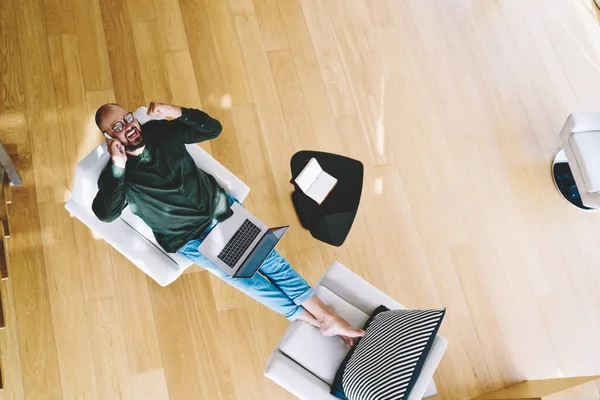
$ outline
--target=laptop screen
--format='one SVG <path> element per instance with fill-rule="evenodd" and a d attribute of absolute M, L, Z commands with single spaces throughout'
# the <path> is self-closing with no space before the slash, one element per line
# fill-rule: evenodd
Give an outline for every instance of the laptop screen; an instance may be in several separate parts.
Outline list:
<path fill-rule="evenodd" d="M 234 275 L 235 278 L 251 278 L 260 267 L 270 253 L 274 248 L 281 238 L 289 228 L 287 225 L 286 227 L 274 228 L 268 230 L 263 236 L 252 251 L 247 257 Z"/>

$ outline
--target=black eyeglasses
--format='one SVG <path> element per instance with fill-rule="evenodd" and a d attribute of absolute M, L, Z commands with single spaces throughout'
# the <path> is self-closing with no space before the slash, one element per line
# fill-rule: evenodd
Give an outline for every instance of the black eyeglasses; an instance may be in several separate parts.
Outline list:
<path fill-rule="evenodd" d="M 111 130 L 115 132 L 116 133 L 120 133 L 124 128 L 125 124 L 129 124 L 133 122 L 134 121 L 134 117 L 133 113 L 129 112 L 128 113 L 124 115 L 122 120 L 118 121 L 112 126 Z M 103 132 L 106 133 L 108 132 Z"/>

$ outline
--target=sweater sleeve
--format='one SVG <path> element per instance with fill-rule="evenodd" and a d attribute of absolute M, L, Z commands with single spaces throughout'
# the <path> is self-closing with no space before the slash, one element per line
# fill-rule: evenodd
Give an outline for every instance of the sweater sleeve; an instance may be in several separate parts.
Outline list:
<path fill-rule="evenodd" d="M 182 115 L 175 121 L 179 122 L 178 128 L 175 133 L 176 137 L 185 144 L 196 143 L 216 138 L 222 132 L 222 126 L 219 121 L 211 117 L 206 113 L 200 110 L 187 108 L 182 108 Z"/>
<path fill-rule="evenodd" d="M 97 217 L 104 222 L 111 222 L 118 218 L 127 204 L 126 202 L 124 178 L 126 169 L 115 166 L 109 161 L 108 165 L 103 170 L 98 181 L 98 186 L 99 190 L 92 204 L 92 209 Z"/>

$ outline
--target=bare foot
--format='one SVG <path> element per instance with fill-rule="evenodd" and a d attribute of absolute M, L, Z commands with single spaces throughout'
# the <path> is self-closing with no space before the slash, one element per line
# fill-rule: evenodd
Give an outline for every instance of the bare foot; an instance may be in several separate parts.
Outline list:
<path fill-rule="evenodd" d="M 339 336 L 347 343 L 351 345 L 354 344 L 354 338 L 365 336 L 365 331 L 361 329 L 354 329 L 349 323 L 343 319 L 332 310 L 321 319 L 321 328 L 320 326 L 321 333 L 325 336 Z"/>
<path fill-rule="evenodd" d="M 321 327 L 321 323 L 308 311 L 306 311 L 298 317 L 298 319 L 316 327 L 316 328 L 320 328 Z"/>

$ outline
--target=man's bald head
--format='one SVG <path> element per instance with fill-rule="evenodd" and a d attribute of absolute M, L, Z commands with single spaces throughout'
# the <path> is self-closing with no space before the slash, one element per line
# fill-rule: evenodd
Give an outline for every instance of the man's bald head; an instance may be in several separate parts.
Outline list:
<path fill-rule="evenodd" d="M 110 113 L 122 110 L 126 112 L 124 108 L 120 105 L 115 103 L 107 103 L 98 108 L 95 115 L 95 122 L 98 127 L 102 132 L 106 131 L 108 127 L 106 123 L 103 124 L 103 116 Z"/>

